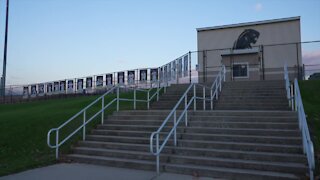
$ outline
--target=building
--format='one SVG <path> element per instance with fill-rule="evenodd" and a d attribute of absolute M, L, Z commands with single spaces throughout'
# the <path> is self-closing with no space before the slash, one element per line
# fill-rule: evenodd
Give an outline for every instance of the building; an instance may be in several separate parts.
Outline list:
<path fill-rule="evenodd" d="M 211 82 L 220 69 L 221 65 L 225 65 L 227 72 L 226 81 L 253 80 L 274 80 L 283 79 L 283 66 L 287 63 L 290 79 L 302 76 L 301 70 L 302 64 L 301 43 L 300 17 L 285 18 L 245 23 L 199 28 L 197 30 L 198 61 L 199 67 L 199 82 Z"/>

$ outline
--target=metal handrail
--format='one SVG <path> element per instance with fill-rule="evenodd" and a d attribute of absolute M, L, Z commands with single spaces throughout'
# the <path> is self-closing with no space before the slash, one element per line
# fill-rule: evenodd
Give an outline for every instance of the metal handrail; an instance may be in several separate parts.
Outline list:
<path fill-rule="evenodd" d="M 286 90 L 287 98 L 289 105 L 289 107 L 291 107 L 293 111 L 294 106 L 293 108 L 293 96 L 292 92 L 293 93 L 292 89 L 293 89 L 290 84 L 288 70 L 287 65 L 285 62 L 284 69 L 284 74 L 285 86 Z"/>
<path fill-rule="evenodd" d="M 198 84 L 191 83 L 189 86 L 176 104 L 165 119 L 157 131 L 153 132 L 150 136 L 150 153 L 156 156 L 156 170 L 158 175 L 160 172 L 160 154 L 163 149 L 167 143 L 170 137 L 173 135 L 174 146 L 178 145 L 177 144 L 177 134 L 176 136 L 177 127 L 184 117 L 185 126 L 188 126 L 188 110 L 189 108 L 192 104 L 193 102 L 194 107 L 194 111 L 196 111 L 196 99 L 200 99 L 196 95 L 196 87 Z M 213 91 L 217 92 L 221 91 L 222 79 L 225 81 L 225 68 L 224 65 L 216 78 L 214 82 L 216 83 L 215 88 L 215 90 L 213 85 L 210 89 L 209 87 L 211 94 L 210 92 L 211 99 L 210 97 L 211 103 L 211 108 L 212 110 Z M 173 115 L 173 122 L 174 124 L 168 134 L 163 141 L 161 145 L 159 145 L 159 135 L 162 130 L 168 122 L 172 117 Z M 184 108 L 179 117 L 177 119 L 177 110 L 180 105 L 183 101 L 184 99 Z M 203 89 L 203 97 L 199 97 L 203 99 L 203 107 L 205 111 L 205 100 L 206 102 L 205 93 L 205 89 L 208 88 L 204 85 L 199 85 L 204 88 Z M 191 98 L 188 103 L 188 94 L 193 88 L 193 94 L 192 98 Z M 154 151 L 154 146 L 153 144 L 154 138 L 156 135 L 156 151 Z M 218 92 L 214 95 L 218 96 Z"/>
<path fill-rule="evenodd" d="M 303 144 L 303 150 L 307 157 L 308 164 L 309 168 L 309 175 L 311 180 L 315 179 L 313 173 L 315 168 L 314 149 L 313 143 L 311 139 L 305 113 L 303 104 L 299 87 L 297 79 L 295 79 L 294 82 L 294 93 L 295 111 L 297 111 L 298 115 L 299 123 L 299 127 L 301 131 Z"/>
<path fill-rule="evenodd" d="M 86 125 L 99 115 L 101 114 L 101 124 L 105 123 L 104 122 L 104 111 L 114 103 L 118 103 L 116 108 L 118 112 L 120 108 L 120 101 L 129 101 L 134 102 L 133 108 L 136 109 L 136 102 L 147 102 L 147 106 L 149 110 L 149 104 L 156 95 L 158 96 L 157 100 L 159 100 L 159 95 L 161 90 L 164 89 L 164 91 L 166 91 L 166 87 L 161 87 L 160 89 L 160 83 L 157 83 L 158 85 L 157 89 L 153 94 L 151 98 L 149 98 L 152 89 L 147 90 L 136 88 L 126 87 L 122 87 L 119 85 L 113 87 L 84 108 L 70 118 L 65 122 L 60 125 L 59 127 L 50 129 L 47 134 L 47 145 L 51 148 L 55 148 L 56 150 L 55 155 L 57 160 L 59 157 L 59 149 L 61 145 L 62 145 L 73 136 L 82 129 L 83 131 L 83 140 L 85 140 L 86 129 Z M 59 130 L 78 117 L 83 114 L 83 122 L 80 126 L 61 141 L 59 143 Z M 100 101 L 101 100 L 102 105 L 101 109 L 88 119 L 86 117 L 86 113 L 87 109 L 91 107 Z M 129 89 L 133 89 L 134 94 L 134 98 L 132 99 L 125 98 L 121 98 L 119 92 L 120 88 Z M 106 105 L 104 103 L 105 96 L 106 96 L 114 91 L 116 88 L 117 92 L 117 96 Z M 148 92 L 147 93 L 147 98 L 146 100 L 142 99 L 137 99 L 136 96 L 136 91 Z M 56 145 L 52 145 L 50 140 L 52 132 L 56 131 L 55 144 Z"/>

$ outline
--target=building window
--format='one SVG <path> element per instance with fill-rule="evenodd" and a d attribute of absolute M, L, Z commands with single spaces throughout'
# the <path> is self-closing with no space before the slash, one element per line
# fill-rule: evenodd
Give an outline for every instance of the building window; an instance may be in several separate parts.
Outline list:
<path fill-rule="evenodd" d="M 233 77 L 236 78 L 247 78 L 249 75 L 248 68 L 249 70 L 248 65 L 248 63 L 235 63 L 235 65 L 234 63 L 232 67 L 233 71 Z"/>

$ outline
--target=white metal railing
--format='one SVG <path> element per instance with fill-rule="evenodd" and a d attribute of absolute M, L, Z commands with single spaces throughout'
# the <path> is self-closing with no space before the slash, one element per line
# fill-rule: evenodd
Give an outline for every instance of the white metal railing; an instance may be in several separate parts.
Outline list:
<path fill-rule="evenodd" d="M 297 111 L 298 114 L 299 128 L 301 132 L 302 138 L 303 148 L 303 152 L 306 154 L 308 163 L 310 180 L 313 180 L 314 178 L 313 172 L 315 168 L 314 151 L 313 143 L 311 140 L 309 131 L 306 117 L 302 100 L 299 87 L 298 81 L 296 78 L 294 81 L 294 85 L 290 84 L 288 71 L 287 66 L 285 63 L 284 68 L 284 74 L 285 86 L 287 94 L 287 98 L 289 103 L 289 106 L 291 106 L 293 110 Z"/>
<path fill-rule="evenodd" d="M 297 79 L 295 79 L 294 82 L 294 97 L 295 109 L 297 112 L 298 113 L 299 127 L 301 131 L 303 144 L 303 150 L 307 157 L 308 164 L 309 170 L 309 175 L 311 180 L 315 179 L 314 178 L 313 172 L 315 168 L 314 149 L 313 143 L 310 137 L 310 135 L 306 117 L 302 100 L 298 83 Z"/>
<path fill-rule="evenodd" d="M 284 75 L 285 85 L 287 97 L 289 105 L 289 107 L 293 108 L 292 109 L 292 111 L 294 107 L 293 106 L 293 89 L 291 85 L 290 84 L 288 71 L 287 64 L 285 64 L 284 67 Z"/>
<path fill-rule="evenodd" d="M 104 111 L 114 103 L 116 103 L 116 110 L 119 111 L 120 109 L 120 101 L 129 101 L 133 102 L 133 109 L 136 109 L 136 102 L 146 102 L 148 110 L 151 102 L 156 96 L 158 102 L 159 98 L 159 94 L 162 89 L 166 92 L 166 87 L 165 85 L 161 87 L 159 82 L 155 82 L 157 83 L 157 90 L 150 96 L 152 88 L 148 89 L 140 89 L 132 87 L 119 86 L 119 85 L 115 86 L 108 90 L 108 91 L 81 110 L 65 122 L 58 127 L 50 129 L 47 134 L 47 143 L 50 148 L 55 148 L 55 156 L 57 160 L 59 157 L 59 149 L 61 145 L 62 145 L 73 136 L 82 129 L 83 131 L 82 137 L 85 141 L 86 129 L 86 125 L 99 115 L 101 114 L 101 124 L 104 124 Z M 60 129 L 64 127 L 72 121 L 79 117 L 81 114 L 83 117 L 83 123 L 76 129 L 59 142 L 59 133 Z M 98 103 L 101 99 L 101 109 L 97 112 L 90 118 L 87 117 L 87 110 Z M 133 90 L 134 95 L 133 99 L 123 98 L 120 97 L 120 89 L 129 89 Z M 116 89 L 116 97 L 107 104 L 105 106 L 105 97 L 115 91 Z M 146 99 L 136 99 L 136 93 L 138 91 L 147 93 Z M 55 132 L 55 143 L 53 146 L 50 141 L 52 132 Z"/>
<path fill-rule="evenodd" d="M 188 126 L 188 110 L 192 103 L 194 107 L 194 111 L 196 111 L 196 100 L 199 99 L 203 100 L 203 108 L 205 111 L 206 105 L 206 101 L 211 100 L 211 109 L 213 109 L 213 101 L 214 96 L 218 100 L 218 95 L 221 90 L 222 81 L 225 81 L 225 66 L 223 66 L 216 78 L 213 84 L 210 88 L 205 86 L 206 85 L 194 84 L 195 83 L 190 84 L 186 91 L 184 93 L 169 114 L 165 119 L 157 131 L 153 132 L 150 137 L 150 152 L 156 156 L 156 170 L 158 175 L 160 172 L 160 154 L 163 149 L 167 143 L 170 137 L 173 135 L 173 142 L 175 147 L 177 144 L 177 128 L 180 122 L 183 121 L 185 122 L 185 126 Z M 173 126 L 167 135 L 164 139 L 160 145 L 159 135 L 170 119 L 173 119 Z M 196 87 L 199 86 L 203 88 L 203 97 L 197 97 L 196 92 Z M 184 108 L 178 118 L 177 113 L 178 108 L 184 101 Z M 210 90 L 210 98 L 206 98 L 205 93 L 206 88 Z M 188 100 L 188 93 L 193 93 L 192 97 Z M 153 145 L 154 139 L 156 142 L 155 146 L 156 150 L 154 152 L 154 143 Z"/>

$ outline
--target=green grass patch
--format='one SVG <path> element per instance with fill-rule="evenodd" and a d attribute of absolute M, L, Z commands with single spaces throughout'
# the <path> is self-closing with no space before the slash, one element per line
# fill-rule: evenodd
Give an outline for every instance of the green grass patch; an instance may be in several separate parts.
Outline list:
<path fill-rule="evenodd" d="M 55 151 L 47 146 L 47 132 L 52 128 L 56 128 L 82 109 L 95 100 L 98 96 L 88 96 L 84 97 L 79 97 L 41 101 L 17 104 L 0 105 L 0 176 L 9 174 L 28 169 L 38 167 L 55 163 Z M 83 123 L 83 114 L 82 114 L 66 126 L 59 131 L 60 141 L 72 132 Z M 61 152 L 68 153 L 72 144 L 82 138 L 82 129 L 72 139 L 62 146 Z M 101 100 L 86 111 L 87 120 L 89 118 L 101 109 Z M 133 102 L 120 102 L 120 110 L 133 109 Z M 102 121 L 99 114 L 89 125 L 86 130 L 88 131 Z M 133 92 L 122 92 L 119 97 L 126 98 L 133 98 Z M 116 109 L 116 103 L 105 112 L 105 118 Z M 115 94 L 109 95 L 105 98 L 105 105 L 115 97 Z M 146 99 L 146 93 L 140 92 L 137 95 L 137 99 Z M 146 103 L 137 103 L 137 109 L 146 109 Z M 55 143 L 54 139 L 55 133 L 52 133 L 52 144 Z"/>
<path fill-rule="evenodd" d="M 307 116 L 307 119 L 310 133 L 314 144 L 316 159 L 316 166 L 317 174 L 319 174 L 320 156 L 320 80 L 309 80 L 307 81 L 299 81 L 299 85 L 303 102 L 305 112 Z"/>

